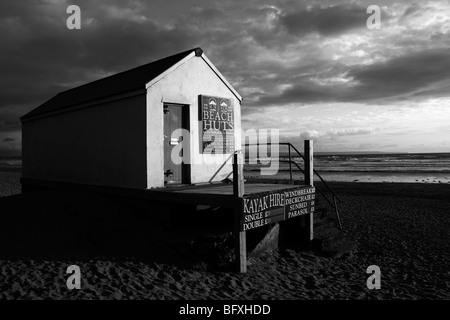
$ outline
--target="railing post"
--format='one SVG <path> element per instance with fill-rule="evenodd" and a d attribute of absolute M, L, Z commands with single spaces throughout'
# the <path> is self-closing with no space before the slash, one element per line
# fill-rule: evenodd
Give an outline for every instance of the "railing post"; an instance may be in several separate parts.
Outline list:
<path fill-rule="evenodd" d="M 305 140 L 304 143 L 304 148 L 305 160 L 304 158 L 305 164 L 305 184 L 308 185 L 313 186 L 313 174 L 314 176 L 313 167 L 313 140 Z"/>
<path fill-rule="evenodd" d="M 290 179 L 290 180 L 292 184 L 293 179 L 292 174 L 292 165 L 291 160 L 292 162 L 291 157 L 291 145 L 289 142 L 288 146 L 289 162 Z"/>
<path fill-rule="evenodd" d="M 335 195 L 334 197 L 333 195 L 334 207 L 336 216 L 338 221 L 339 229 L 341 230 L 343 229 L 342 224 L 339 213 L 337 204 L 336 199 Z"/>
<path fill-rule="evenodd" d="M 314 175 L 313 162 L 313 140 L 304 140 L 304 150 L 305 172 L 305 185 L 313 186 Z M 306 216 L 306 242 L 313 240 L 314 234 L 313 230 L 314 220 L 314 212 L 312 212 Z"/>
<path fill-rule="evenodd" d="M 243 157 L 242 151 L 239 150 L 235 152 L 233 159 L 233 177 L 234 223 L 235 252 L 235 261 L 239 272 L 243 273 L 247 273 L 246 241 L 246 232 L 241 230 L 242 208 L 242 204 L 244 193 Z"/>

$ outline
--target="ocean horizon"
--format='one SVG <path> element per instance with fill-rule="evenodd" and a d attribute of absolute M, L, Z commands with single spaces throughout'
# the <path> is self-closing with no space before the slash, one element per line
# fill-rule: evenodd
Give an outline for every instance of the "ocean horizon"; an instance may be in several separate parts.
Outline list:
<path fill-rule="evenodd" d="M 450 183 L 450 153 L 383 153 L 369 154 L 361 153 L 355 154 L 351 153 L 345 154 L 318 154 L 314 155 L 314 167 L 326 181 L 359 182 L 388 182 L 433 183 Z M 268 167 L 268 165 L 255 164 L 255 159 L 247 159 L 244 168 L 246 176 L 266 178 L 289 179 L 290 175 L 288 162 L 289 158 L 286 153 L 280 153 L 280 160 L 279 167 L 267 172 L 270 174 L 264 176 L 260 174 L 261 167 Z M 292 165 L 293 175 L 294 179 L 302 179 L 303 175 L 295 165 Z M 297 162 L 303 169 L 303 160 L 299 157 L 291 157 L 291 160 Z M 262 162 L 269 158 L 261 158 Z M 319 179 L 316 175 L 315 180 Z"/>
<path fill-rule="evenodd" d="M 339 152 L 338 154 L 328 153 L 318 153 L 314 155 L 314 167 L 325 181 L 358 182 L 399 182 L 422 183 L 450 183 L 450 153 L 345 153 Z M 255 165 L 255 160 L 269 160 L 269 158 L 249 159 L 247 153 L 244 168 L 245 176 L 273 179 L 290 179 L 289 160 L 288 154 L 284 152 L 279 155 L 280 161 L 279 166 L 270 171 L 266 172 L 266 175 L 262 175 L 260 169 L 270 165 L 261 165 L 258 161 Z M 22 166 L 22 157 L 0 157 L 0 170 L 7 170 L 20 171 Z M 292 164 L 293 180 L 303 180 L 303 175 L 296 166 Z M 299 164 L 303 169 L 303 159 L 292 155 L 291 159 Z M 316 175 L 314 180 L 320 180 Z"/>

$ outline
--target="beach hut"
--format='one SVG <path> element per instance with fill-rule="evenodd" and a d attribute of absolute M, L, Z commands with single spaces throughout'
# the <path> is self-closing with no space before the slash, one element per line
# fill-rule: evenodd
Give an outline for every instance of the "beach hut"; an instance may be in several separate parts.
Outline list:
<path fill-rule="evenodd" d="M 143 190 L 173 185 L 208 183 L 224 180 L 232 175 L 232 156 L 234 151 L 240 148 L 241 114 L 240 110 L 242 98 L 199 48 L 195 48 L 62 92 L 22 117 L 23 169 L 22 185 L 24 190 L 29 186 L 65 183 L 137 189 Z"/>
<path fill-rule="evenodd" d="M 22 117 L 22 138 L 23 176 L 21 180 L 23 192 L 37 188 L 79 187 L 121 196 L 166 202 L 229 208 L 233 214 L 235 242 L 235 260 L 240 272 L 247 272 L 246 232 L 294 218 L 305 217 L 305 242 L 313 239 L 313 215 L 315 208 L 315 188 L 313 184 L 313 164 L 312 141 L 304 141 L 305 177 L 303 185 L 276 183 L 248 183 L 244 185 L 243 158 L 241 147 L 241 106 L 242 98 L 198 47 L 142 66 L 101 79 L 60 93 Z"/>

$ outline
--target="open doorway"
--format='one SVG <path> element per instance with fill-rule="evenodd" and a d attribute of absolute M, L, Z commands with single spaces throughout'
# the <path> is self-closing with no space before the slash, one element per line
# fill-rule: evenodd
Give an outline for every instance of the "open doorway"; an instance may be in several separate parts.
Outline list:
<path fill-rule="evenodd" d="M 190 183 L 189 174 L 189 165 L 184 163 L 179 164 L 175 164 L 172 160 L 171 156 L 173 149 L 181 143 L 183 138 L 181 134 L 174 135 L 174 131 L 181 128 L 189 130 L 189 106 L 187 105 L 164 103 L 163 107 L 164 109 L 164 185 L 181 184 L 186 184 Z M 179 156 L 182 157 L 185 151 L 183 147 L 180 152 Z"/>

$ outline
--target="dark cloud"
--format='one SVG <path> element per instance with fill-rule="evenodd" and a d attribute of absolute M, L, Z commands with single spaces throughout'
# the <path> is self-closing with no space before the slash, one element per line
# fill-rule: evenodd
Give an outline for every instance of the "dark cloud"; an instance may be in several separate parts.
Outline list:
<path fill-rule="evenodd" d="M 403 17 L 406 17 L 413 14 L 417 12 L 421 9 L 421 7 L 418 3 L 414 3 L 408 7 L 405 11 L 403 15 Z"/>
<path fill-rule="evenodd" d="M 16 131 L 20 129 L 20 122 L 17 116 L 11 115 L 7 116 L 10 118 L 14 118 L 11 120 L 0 120 L 0 132 L 7 132 Z"/>
<path fill-rule="evenodd" d="M 321 87 L 315 84 L 308 83 L 306 84 L 298 84 L 284 91 L 280 95 L 268 96 L 263 96 L 254 104 L 259 106 L 264 105 L 268 105 L 277 104 L 279 105 L 291 103 L 314 103 L 333 100 L 336 98 L 332 91 L 332 87 Z"/>
<path fill-rule="evenodd" d="M 323 102 L 351 102 L 374 103 L 387 103 L 406 100 L 412 97 L 417 99 L 441 96 L 450 96 L 450 81 L 450 56 L 447 49 L 433 49 L 409 54 L 394 58 L 381 63 L 376 63 L 366 66 L 356 66 L 347 70 L 345 74 L 346 79 L 351 79 L 351 85 L 343 84 L 321 85 L 310 80 L 305 79 L 278 95 L 269 95 L 261 96 L 254 104 L 259 106 L 266 105 L 296 103 L 301 104 Z"/>
<path fill-rule="evenodd" d="M 353 77 L 358 85 L 349 93 L 344 98 L 359 101 L 388 98 L 394 98 L 400 96 L 414 95 L 422 90 L 425 93 L 434 86 L 438 86 L 438 83 L 450 77 L 450 56 L 447 49 L 433 49 L 405 55 L 389 60 L 384 63 L 379 63 L 367 66 L 359 66 L 349 71 L 348 76 Z M 444 89 L 446 92 L 446 96 L 450 96 L 450 92 L 448 86 Z"/>
<path fill-rule="evenodd" d="M 341 5 L 322 7 L 314 7 L 287 14 L 281 17 L 280 22 L 291 34 L 301 35 L 315 31 L 323 35 L 328 36 L 338 34 L 354 28 L 365 28 L 368 14 L 366 13 L 367 7 L 356 5 L 343 4 Z"/>
<path fill-rule="evenodd" d="M 52 15 L 39 14 L 42 9 L 35 1 L 28 8 L 26 3 L 19 4 L 15 1 L 6 1 L 1 3 L 1 28 L 10 32 L 3 33 L 1 37 L 4 48 L 0 53 L 0 68 L 9 77 L 2 77 L 0 84 L 0 107 L 14 103 L 20 104 L 33 102 L 37 105 L 64 89 L 142 64 L 166 56 L 168 52 L 176 53 L 191 47 L 195 41 L 191 36 L 182 30 L 175 28 L 169 29 L 160 27 L 154 22 L 150 20 L 137 21 L 117 18 L 103 18 L 99 8 L 88 9 L 93 6 L 83 2 L 82 11 L 82 30 L 67 30 L 65 23 L 67 16 L 64 4 L 53 13 L 59 18 L 48 21 Z M 28 92 L 25 96 L 22 92 Z"/>
<path fill-rule="evenodd" d="M 12 137 L 7 137 L 1 140 L 0 141 L 0 157 L 19 156 L 20 156 L 20 145 L 21 143 L 19 139 L 11 138 Z"/>

